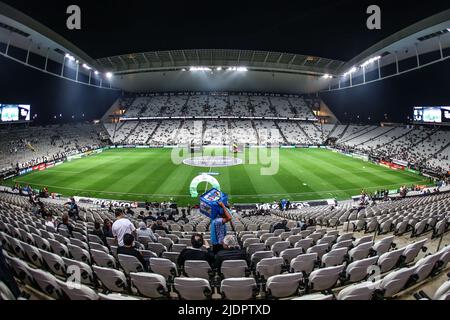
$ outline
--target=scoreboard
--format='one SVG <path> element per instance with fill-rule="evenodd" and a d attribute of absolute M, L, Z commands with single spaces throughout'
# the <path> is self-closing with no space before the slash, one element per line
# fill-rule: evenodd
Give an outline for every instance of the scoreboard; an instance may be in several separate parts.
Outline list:
<path fill-rule="evenodd" d="M 0 104 L 0 123 L 4 123 L 25 122 L 29 122 L 31 119 L 31 105 L 3 104 Z"/>
<path fill-rule="evenodd" d="M 442 106 L 438 107 L 414 107 L 414 113 L 413 118 L 415 123 L 436 124 L 450 124 L 450 106 Z"/>

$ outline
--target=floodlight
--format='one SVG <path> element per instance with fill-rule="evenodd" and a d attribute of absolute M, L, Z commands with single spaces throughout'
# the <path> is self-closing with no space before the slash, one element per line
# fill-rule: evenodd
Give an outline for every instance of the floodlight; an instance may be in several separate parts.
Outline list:
<path fill-rule="evenodd" d="M 110 79 L 114 76 L 113 75 L 111 72 L 107 72 L 106 74 L 106 78 L 109 79 Z"/>

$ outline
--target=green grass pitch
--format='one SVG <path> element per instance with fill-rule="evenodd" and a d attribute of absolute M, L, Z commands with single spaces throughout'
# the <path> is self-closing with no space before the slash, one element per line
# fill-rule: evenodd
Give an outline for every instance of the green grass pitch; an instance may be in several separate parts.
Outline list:
<path fill-rule="evenodd" d="M 56 167 L 22 176 L 10 181 L 9 185 L 16 181 L 22 184 L 29 184 L 34 188 L 48 187 L 50 192 L 56 192 L 68 196 L 74 195 L 119 200 L 147 201 L 166 201 L 172 198 L 182 205 L 197 204 L 198 200 L 190 197 L 189 186 L 193 178 L 203 172 L 214 172 L 220 174 L 215 176 L 221 185 L 223 191 L 229 194 L 232 203 L 253 203 L 270 202 L 284 198 L 297 201 L 335 198 L 340 200 L 349 198 L 360 193 L 362 189 L 373 191 L 380 189 L 395 189 L 402 185 L 427 184 L 429 179 L 412 173 L 393 170 L 324 149 L 279 149 L 279 169 L 277 174 L 270 176 L 261 175 L 260 167 L 269 167 L 259 164 L 244 164 L 232 167 L 216 168 L 205 168 L 193 167 L 182 164 L 176 165 L 171 160 L 171 149 L 111 149 L 99 154 L 65 163 Z M 198 186 L 199 195 L 207 188 L 206 182 Z M 213 152 L 220 156 L 223 152 L 218 149 Z M 249 148 L 241 156 L 248 156 Z"/>

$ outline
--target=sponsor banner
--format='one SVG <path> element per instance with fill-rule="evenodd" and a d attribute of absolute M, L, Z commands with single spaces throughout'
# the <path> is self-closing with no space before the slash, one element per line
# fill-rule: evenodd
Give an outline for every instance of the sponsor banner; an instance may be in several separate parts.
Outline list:
<path fill-rule="evenodd" d="M 219 176 L 220 174 L 221 173 L 214 172 L 207 172 L 203 173 L 199 173 L 199 175 L 204 175 Z"/>
<path fill-rule="evenodd" d="M 358 159 L 365 161 L 369 161 L 369 157 L 366 155 L 358 154 L 354 153 L 353 152 L 352 157 Z"/>
<path fill-rule="evenodd" d="M 87 204 L 99 205 L 99 206 L 103 205 L 107 207 L 111 205 L 114 207 L 127 207 L 136 208 L 140 206 L 137 202 L 131 202 L 116 200 L 99 199 L 95 198 L 81 197 L 75 196 L 74 198 L 76 202 Z"/>
<path fill-rule="evenodd" d="M 76 154 L 78 155 L 75 155 L 67 157 L 67 161 L 69 161 L 69 162 L 73 160 L 81 159 L 82 157 L 82 155 L 80 154 Z"/>
<path fill-rule="evenodd" d="M 309 148 L 309 145 L 298 145 L 294 146 L 297 148 Z"/>
<path fill-rule="evenodd" d="M 56 166 L 62 165 L 64 162 L 62 161 L 58 161 L 60 162 L 56 162 L 55 165 Z"/>
<path fill-rule="evenodd" d="M 420 174 L 420 172 L 416 170 L 408 168 L 407 167 L 406 171 L 412 173 L 416 174 Z"/>
<path fill-rule="evenodd" d="M 50 163 L 46 164 L 46 168 L 48 168 L 46 169 L 54 167 L 56 165 L 53 163 Z"/>
<path fill-rule="evenodd" d="M 147 146 L 139 146 L 141 145 L 135 147 L 138 149 L 148 149 L 151 147 Z"/>
<path fill-rule="evenodd" d="M 393 162 L 395 164 L 405 167 L 407 167 L 409 163 L 405 161 L 401 160 L 394 159 Z"/>
<path fill-rule="evenodd" d="M 381 162 L 379 162 L 381 166 L 389 168 L 396 170 L 405 170 L 405 167 L 397 164 L 382 160 L 379 161 Z"/>
<path fill-rule="evenodd" d="M 322 206 L 331 205 L 335 205 L 335 199 L 327 199 L 323 200 L 304 202 L 293 201 L 289 204 L 291 209 L 296 209 L 308 207 Z M 279 209 L 279 202 L 274 203 L 256 204 L 235 204 L 234 207 L 238 210 L 275 210 Z"/>
<path fill-rule="evenodd" d="M 24 175 L 33 171 L 33 168 L 26 168 L 28 169 L 21 170 L 19 173 L 20 177 L 22 175 Z"/>
<path fill-rule="evenodd" d="M 39 171 L 42 171 L 46 169 L 46 164 L 44 163 L 39 165 L 32 168 L 34 169 L 32 170 L 37 171 L 35 170 Z"/>
<path fill-rule="evenodd" d="M 318 149 L 318 146 L 309 146 L 310 149 Z"/>
<path fill-rule="evenodd" d="M 293 146 L 281 146 L 281 149 L 294 149 L 297 147 Z"/>

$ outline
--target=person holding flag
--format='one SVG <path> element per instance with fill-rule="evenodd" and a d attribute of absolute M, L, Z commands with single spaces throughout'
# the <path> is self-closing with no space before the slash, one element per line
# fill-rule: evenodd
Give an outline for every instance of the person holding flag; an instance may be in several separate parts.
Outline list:
<path fill-rule="evenodd" d="M 215 254 L 223 249 L 223 243 L 224 239 L 227 234 L 227 228 L 226 224 L 232 221 L 231 212 L 230 214 L 230 209 L 225 206 L 221 201 L 217 204 L 223 209 L 223 213 L 215 218 L 211 220 L 210 231 L 210 239 L 212 247 L 214 254 Z"/>

